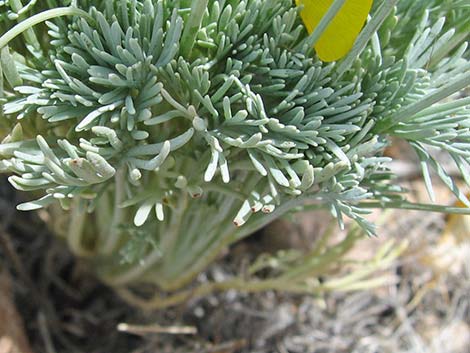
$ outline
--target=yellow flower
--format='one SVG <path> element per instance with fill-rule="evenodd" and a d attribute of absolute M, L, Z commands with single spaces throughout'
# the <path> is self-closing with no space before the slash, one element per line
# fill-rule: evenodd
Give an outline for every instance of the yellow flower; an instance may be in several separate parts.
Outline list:
<path fill-rule="evenodd" d="M 347 0 L 323 33 L 315 46 L 316 53 L 322 61 L 329 62 L 338 60 L 347 54 L 352 47 L 366 20 L 371 8 L 373 0 Z M 332 0 L 296 0 L 297 7 L 303 5 L 300 15 L 309 33 L 313 32 L 334 1 Z"/>

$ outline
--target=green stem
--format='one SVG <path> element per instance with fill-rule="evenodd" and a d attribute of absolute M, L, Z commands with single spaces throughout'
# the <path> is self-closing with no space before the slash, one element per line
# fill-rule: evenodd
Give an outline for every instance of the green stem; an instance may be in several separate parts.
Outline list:
<path fill-rule="evenodd" d="M 3 112 L 3 107 L 2 105 L 4 96 L 5 96 L 4 90 L 3 71 L 2 66 L 0 61 L 0 118 L 2 118 L 4 117 Z"/>
<path fill-rule="evenodd" d="M 32 16 L 16 25 L 0 37 L 0 48 L 4 47 L 12 40 L 25 31 L 38 24 L 53 18 L 64 16 L 78 16 L 92 20 L 92 18 L 89 14 L 82 10 L 76 8 L 68 7 L 63 7 L 61 8 L 51 9 Z"/>
<path fill-rule="evenodd" d="M 218 214 L 211 218 L 210 220 L 205 217 L 195 217 L 187 224 L 187 228 L 195 229 L 193 232 L 178 235 L 182 238 L 174 252 L 169 254 L 161 269 L 161 277 L 168 279 L 170 283 L 176 278 L 180 277 L 182 273 L 186 273 L 189 269 L 193 269 L 195 263 L 204 258 L 208 260 L 208 254 L 211 254 L 212 249 L 223 239 L 236 230 L 231 220 L 240 206 L 232 197 L 225 200 L 218 210 Z"/>
<path fill-rule="evenodd" d="M 119 240 L 120 233 L 119 226 L 123 219 L 124 211 L 120 206 L 125 199 L 125 185 L 126 181 L 125 176 L 125 172 L 123 169 L 119 169 L 116 173 L 115 178 L 115 196 L 113 208 L 113 216 L 106 239 L 100 251 L 101 254 L 107 255 L 111 254 L 114 250 Z"/>
<path fill-rule="evenodd" d="M 334 232 L 337 228 L 337 222 L 338 221 L 334 220 L 330 222 L 327 229 L 324 232 L 321 237 L 310 252 L 310 257 L 316 257 L 321 255 L 326 248 L 330 239 Z"/>
<path fill-rule="evenodd" d="M 368 290 L 386 285 L 391 283 L 390 279 L 386 277 L 376 277 L 378 278 L 367 279 L 362 281 L 352 282 L 338 287 L 332 286 L 327 283 L 323 285 L 324 291 L 335 291 L 348 292 L 355 291 Z"/>
<path fill-rule="evenodd" d="M 308 39 L 308 46 L 315 46 L 322 35 L 328 27 L 333 19 L 334 19 L 343 6 L 346 0 L 335 0 L 321 20 L 320 22 Z"/>
<path fill-rule="evenodd" d="M 438 102 L 439 102 L 455 93 L 460 91 L 470 85 L 470 71 L 456 78 L 445 85 L 437 89 L 431 93 L 423 97 L 419 100 L 399 110 L 391 116 L 379 122 L 376 126 L 376 133 L 382 134 L 383 133 L 387 133 L 395 126 L 400 123 L 404 123 L 411 120 L 418 113 Z"/>
<path fill-rule="evenodd" d="M 458 33 L 449 40 L 438 52 L 433 54 L 429 64 L 429 67 L 433 68 L 439 63 L 453 50 L 458 46 L 462 44 L 468 37 L 468 33 L 469 32 L 465 31 L 461 33 Z"/>
<path fill-rule="evenodd" d="M 40 52 L 41 50 L 40 44 L 35 32 L 31 29 L 33 28 L 28 28 L 23 34 L 24 37 L 27 43 L 31 45 L 36 51 Z M 9 4 L 13 11 L 17 13 L 21 13 L 17 20 L 21 20 L 25 18 L 24 10 L 22 14 L 21 11 L 24 7 L 21 1 L 19 0 L 10 0 Z"/>
<path fill-rule="evenodd" d="M 274 213 L 253 216 L 257 220 L 248 222 L 240 228 L 236 228 L 231 221 L 224 223 L 220 229 L 226 229 L 225 234 L 221 234 L 213 244 L 209 245 L 205 251 L 194 262 L 190 268 L 177 276 L 171 281 L 165 283 L 164 290 L 174 290 L 182 287 L 190 282 L 202 271 L 220 255 L 223 250 L 233 243 L 242 239 L 247 236 L 252 234 L 281 216 L 298 206 L 305 203 L 305 199 L 298 198 L 286 202 L 275 209 Z"/>
<path fill-rule="evenodd" d="M 180 204 L 179 208 L 173 211 L 172 220 L 167 230 L 166 229 L 162 235 L 163 240 L 160 248 L 149 253 L 141 261 L 125 271 L 115 274 L 104 274 L 102 275 L 104 279 L 108 284 L 116 286 L 134 282 L 151 269 L 155 264 L 161 260 L 162 254 L 168 252 L 179 235 L 181 223 L 183 222 L 182 216 L 187 205 L 187 199 Z M 171 260 L 175 261 L 178 259 L 173 259 Z"/>
<path fill-rule="evenodd" d="M 346 57 L 342 61 L 337 71 L 338 75 L 336 79 L 338 81 L 343 75 L 351 66 L 354 62 L 359 56 L 366 47 L 369 41 L 378 30 L 383 23 L 388 17 L 393 10 L 398 0 L 388 0 L 384 1 L 378 10 L 373 17 L 367 24 L 361 32 L 354 44 L 353 47 Z"/>
<path fill-rule="evenodd" d="M 437 205 L 416 203 L 412 203 L 400 201 L 380 202 L 367 202 L 359 203 L 359 207 L 367 209 L 401 209 L 421 211 L 443 213 L 449 214 L 453 214 L 470 215 L 470 208 L 462 207 L 452 207 Z"/>
<path fill-rule="evenodd" d="M 190 14 L 183 33 L 181 40 L 181 54 L 184 58 L 188 59 L 190 57 L 192 49 L 193 49 L 197 34 L 201 26 L 202 21 L 203 17 L 208 5 L 208 0 L 193 0 Z"/>
<path fill-rule="evenodd" d="M 77 256 L 82 257 L 91 256 L 92 252 L 84 248 L 82 243 L 84 231 L 83 233 L 84 224 L 86 216 L 86 210 L 81 204 L 79 197 L 78 199 L 74 200 L 69 228 L 67 235 L 67 242 L 72 252 Z"/>
<path fill-rule="evenodd" d="M 157 262 L 161 259 L 161 253 L 159 250 L 155 250 L 145 257 L 142 262 L 137 264 L 132 267 L 127 271 L 116 275 L 104 274 L 101 275 L 102 279 L 109 285 L 114 286 L 120 286 L 135 282 L 151 267 Z"/>
<path fill-rule="evenodd" d="M 146 310 L 150 310 L 161 309 L 180 304 L 192 298 L 196 298 L 201 297 L 216 291 L 221 291 L 234 290 L 253 293 L 271 290 L 277 290 L 288 291 L 292 293 L 316 293 L 321 292 L 325 289 L 321 286 L 314 288 L 310 288 L 304 285 L 288 283 L 277 280 L 268 280 L 248 281 L 238 278 L 221 282 L 213 282 L 203 284 L 193 289 L 186 290 L 166 297 L 155 296 L 153 299 L 147 300 L 136 296 L 127 290 L 123 289 L 118 289 L 118 293 L 126 300 L 132 304 Z"/>
<path fill-rule="evenodd" d="M 323 253 L 322 255 L 318 256 L 315 253 L 307 254 L 299 265 L 281 275 L 281 279 L 290 281 L 294 280 L 300 280 L 318 275 L 326 272 L 330 266 L 337 264 L 339 258 L 352 248 L 362 234 L 359 230 L 354 228 L 347 235 L 345 239 L 338 244 L 333 246 Z"/>
<path fill-rule="evenodd" d="M 162 239 L 160 247 L 163 254 L 173 254 L 174 249 L 175 245 L 180 241 L 180 237 L 184 236 L 184 232 L 181 228 L 184 218 L 185 212 L 188 207 L 188 194 L 182 194 L 179 199 L 177 208 L 173 211 L 172 218 L 170 224 L 170 234 L 162 234 Z"/>

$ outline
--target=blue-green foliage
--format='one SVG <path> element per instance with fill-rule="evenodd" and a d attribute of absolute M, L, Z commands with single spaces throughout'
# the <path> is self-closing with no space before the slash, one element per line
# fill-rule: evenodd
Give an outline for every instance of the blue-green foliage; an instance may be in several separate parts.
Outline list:
<path fill-rule="evenodd" d="M 292 1 L 232 0 L 210 0 L 190 55 L 181 56 L 182 34 L 190 12 L 191 1 L 72 1 L 72 5 L 89 12 L 94 20 L 72 17 L 47 22 L 48 34 L 40 36 L 41 48 L 27 47 L 34 56 L 26 57 L 17 40 L 2 51 L 2 67 L 5 78 L 3 114 L 12 128 L 18 121 L 23 131 L 14 138 L 12 133 L 0 147 L 2 169 L 16 173 L 9 180 L 19 190 L 44 190 L 46 194 L 40 200 L 21 205 L 21 209 L 34 209 L 58 200 L 67 209 L 74 198 L 84 199 L 91 211 L 103 193 L 112 188 L 116 171 L 124 170 L 126 201 L 121 206 L 133 208 L 135 226 L 163 220 L 183 192 L 197 198 L 202 196 L 212 211 L 226 202 L 226 197 L 239 199 L 239 212 L 233 216 L 235 225 L 242 226 L 255 212 L 269 213 L 293 197 L 323 203 L 341 220 L 342 214 L 355 219 L 371 234 L 374 227 L 361 217 L 368 211 L 361 207 L 363 201 L 404 202 L 401 188 L 394 184 L 383 153 L 390 135 L 409 140 L 420 158 L 431 195 L 430 168 L 434 170 L 462 201 L 468 202 L 445 170 L 432 158 L 435 148 L 448 152 L 455 161 L 465 179 L 469 183 L 470 139 L 469 99 L 465 98 L 447 103 L 437 103 L 468 85 L 470 80 L 467 44 L 458 36 L 469 24 L 461 22 L 465 1 L 445 10 L 432 9 L 426 1 L 400 2 L 395 14 L 391 12 L 358 59 L 339 73 L 337 64 L 325 64 L 317 59 Z M 450 6 L 450 2 L 433 1 L 434 6 Z"/>

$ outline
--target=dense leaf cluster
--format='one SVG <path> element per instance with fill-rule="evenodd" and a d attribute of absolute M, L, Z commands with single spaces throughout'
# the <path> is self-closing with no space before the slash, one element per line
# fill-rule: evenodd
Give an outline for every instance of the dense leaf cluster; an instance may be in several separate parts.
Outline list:
<path fill-rule="evenodd" d="M 377 1 L 370 21 L 350 55 L 338 63 L 326 64 L 317 59 L 292 0 L 210 0 L 202 12 L 202 23 L 192 28 L 192 1 L 178 1 L 31 1 L 25 8 L 12 1 L 0 1 L 0 29 L 12 29 L 13 23 L 41 10 L 65 5 L 84 10 L 88 16 L 69 16 L 51 20 L 34 30 L 30 28 L 1 51 L 2 124 L 10 131 L 0 148 L 2 170 L 15 173 L 9 180 L 19 190 L 44 192 L 40 199 L 19 206 L 22 210 L 35 209 L 58 201 L 67 210 L 77 201 L 90 212 L 103 205 L 98 201 L 111 192 L 115 200 L 110 207 L 128 208 L 118 223 L 164 233 L 181 207 L 193 210 L 185 225 L 200 224 L 198 231 L 217 230 L 222 219 L 230 218 L 239 227 L 296 199 L 295 205 L 314 202 L 328 207 L 341 222 L 342 214 L 355 219 L 371 235 L 375 228 L 364 219 L 369 201 L 385 207 L 409 206 L 386 164 L 391 160 L 382 155 L 391 135 L 408 140 L 421 160 L 425 178 L 432 196 L 431 170 L 435 171 L 463 202 L 468 202 L 448 173 L 432 158 L 437 149 L 451 155 L 465 180 L 470 185 L 470 98 L 459 98 L 439 103 L 470 84 L 470 65 L 464 34 L 469 27 L 467 1 L 400 1 L 394 9 L 393 2 Z M 196 206 L 182 206 L 186 194 Z M 215 243 L 212 237 L 200 247 Z"/>

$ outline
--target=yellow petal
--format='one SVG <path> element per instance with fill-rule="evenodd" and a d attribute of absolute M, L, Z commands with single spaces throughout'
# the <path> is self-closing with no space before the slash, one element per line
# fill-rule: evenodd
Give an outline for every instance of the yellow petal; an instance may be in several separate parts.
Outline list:
<path fill-rule="evenodd" d="M 335 61 L 346 55 L 352 47 L 366 20 L 371 8 L 373 0 L 347 0 L 322 35 L 315 46 L 317 54 L 321 60 L 326 62 Z M 309 33 L 312 33 L 328 10 L 332 4 L 334 0 L 295 0 L 298 6 L 303 5 L 304 7 L 300 14 L 303 21 Z"/>

